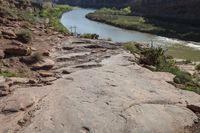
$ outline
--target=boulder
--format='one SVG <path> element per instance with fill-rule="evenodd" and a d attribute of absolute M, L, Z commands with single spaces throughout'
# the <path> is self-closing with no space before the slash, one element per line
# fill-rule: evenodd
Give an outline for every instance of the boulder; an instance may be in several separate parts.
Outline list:
<path fill-rule="evenodd" d="M 53 60 L 49 59 L 45 58 L 47 59 L 44 59 L 34 64 L 33 64 L 31 69 L 34 70 L 49 70 L 54 67 L 55 63 Z"/>
<path fill-rule="evenodd" d="M 27 108 L 31 106 L 35 103 L 35 98 L 33 96 L 26 94 L 16 94 L 13 96 L 8 98 L 5 102 L 6 104 L 2 110 L 2 112 L 7 113 L 17 112 L 21 110 L 25 110 Z"/>
<path fill-rule="evenodd" d="M 4 50 L 5 56 L 26 56 L 31 54 L 31 50 L 29 48 L 25 47 L 11 47 L 13 48 L 8 48 Z"/>
<path fill-rule="evenodd" d="M 3 59 L 5 55 L 3 50 L 0 50 L 0 59 Z"/>
<path fill-rule="evenodd" d="M 0 90 L 3 91 L 8 91 L 9 93 L 9 85 L 5 83 L 0 83 Z"/>

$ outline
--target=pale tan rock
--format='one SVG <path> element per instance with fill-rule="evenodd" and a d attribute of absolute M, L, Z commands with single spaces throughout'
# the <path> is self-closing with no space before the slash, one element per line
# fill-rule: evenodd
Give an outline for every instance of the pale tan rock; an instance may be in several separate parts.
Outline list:
<path fill-rule="evenodd" d="M 37 63 L 32 65 L 32 69 L 35 70 L 49 70 L 54 67 L 55 63 L 53 60 L 47 58 L 45 59 L 44 59 L 41 61 Z"/>
<path fill-rule="evenodd" d="M 19 95 L 15 95 L 8 98 L 5 102 L 6 105 L 4 107 L 2 111 L 6 113 L 17 112 L 21 110 L 24 110 L 29 107 L 33 105 L 35 101 L 34 97 L 30 96 L 32 95 L 23 94 L 25 95 L 21 94 Z"/>

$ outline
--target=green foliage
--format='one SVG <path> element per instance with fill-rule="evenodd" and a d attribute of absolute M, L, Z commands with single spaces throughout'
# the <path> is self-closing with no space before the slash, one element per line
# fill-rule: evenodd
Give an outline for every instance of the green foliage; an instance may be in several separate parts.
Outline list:
<path fill-rule="evenodd" d="M 8 17 L 17 18 L 17 15 L 12 9 L 1 6 L 0 7 L 0 16 L 4 17 L 2 16 Z"/>
<path fill-rule="evenodd" d="M 174 82 L 180 84 L 184 84 L 192 82 L 192 78 L 191 74 L 187 73 L 188 72 L 180 71 L 181 70 L 175 72 L 176 75 L 174 79 Z"/>
<path fill-rule="evenodd" d="M 83 34 L 79 37 L 83 38 L 94 39 L 98 39 L 99 37 L 99 35 L 98 34 L 94 34 L 86 33 L 87 34 Z"/>
<path fill-rule="evenodd" d="M 10 77 L 17 77 L 17 74 L 13 72 L 6 70 L 4 71 L 0 71 L 0 75 L 4 76 L 5 78 Z"/>
<path fill-rule="evenodd" d="M 112 8 L 102 8 L 96 11 L 95 13 L 107 14 L 114 15 L 130 15 L 131 13 L 131 7 L 126 7 L 119 10 L 114 8 L 110 9 Z"/>
<path fill-rule="evenodd" d="M 50 25 L 50 26 L 54 27 L 55 30 L 63 33 L 68 33 L 68 32 L 67 28 L 60 23 L 59 19 L 50 19 L 49 23 Z"/>
<path fill-rule="evenodd" d="M 195 69 L 199 71 L 200 71 L 200 64 L 196 65 Z"/>
<path fill-rule="evenodd" d="M 166 56 L 164 50 L 161 48 L 160 47 L 156 48 L 146 48 L 140 49 L 139 46 L 136 45 L 138 44 L 128 43 L 124 45 L 124 48 L 128 50 L 132 53 L 136 53 L 140 54 L 140 56 L 139 63 L 143 63 L 142 64 L 155 66 L 157 71 L 167 72 L 171 73 L 175 75 L 174 82 L 178 84 L 182 84 L 184 87 L 180 89 L 183 89 L 196 92 L 196 93 L 200 94 L 200 87 L 198 81 L 199 79 L 195 77 L 194 77 L 189 73 L 181 70 L 176 66 L 175 62 L 172 57 Z M 194 81 L 197 80 L 196 82 Z"/>
<path fill-rule="evenodd" d="M 160 48 L 151 48 L 145 49 L 145 50 L 141 52 L 141 56 L 142 55 L 140 59 L 140 63 L 148 65 L 159 66 L 163 64 L 161 63 L 166 63 L 166 59 L 165 58 L 163 49 L 159 47 Z"/>
<path fill-rule="evenodd" d="M 17 34 L 17 39 L 20 41 L 24 43 L 28 43 L 32 40 L 32 36 L 31 32 L 27 29 L 21 29 Z"/>
<path fill-rule="evenodd" d="M 32 13 L 28 11 L 20 10 L 15 10 L 15 11 L 17 14 L 18 18 L 22 19 L 23 20 L 27 21 L 31 23 L 35 23 L 37 20 L 38 19 L 37 14 L 36 12 Z"/>
<path fill-rule="evenodd" d="M 200 27 L 195 27 L 195 31 L 193 27 L 183 24 L 179 24 L 169 21 L 164 21 L 160 19 L 157 19 L 148 17 L 132 16 L 130 13 L 130 7 L 126 7 L 128 8 L 120 9 L 120 10 L 113 8 L 114 9 L 108 8 L 104 8 L 97 10 L 93 13 L 90 13 L 86 15 L 87 18 L 92 20 L 101 22 L 105 23 L 119 27 L 131 30 L 135 30 L 143 32 L 155 34 L 168 37 L 179 38 L 185 40 L 190 40 L 199 41 L 200 35 Z"/>
<path fill-rule="evenodd" d="M 60 18 L 63 12 L 72 10 L 72 7 L 71 7 L 67 5 L 55 5 L 52 7 L 46 7 L 41 10 L 39 14 L 40 17 L 45 18 L 49 18 L 49 25 L 53 27 L 54 27 L 54 29 L 60 32 L 67 33 L 68 31 L 60 22 Z"/>
<path fill-rule="evenodd" d="M 200 61 L 200 50 L 192 48 L 188 46 L 182 45 L 174 44 L 168 47 L 167 55 L 170 55 L 174 57 L 175 58 L 186 59 L 186 62 L 187 60 L 189 64 L 191 60 L 192 61 Z"/>
<path fill-rule="evenodd" d="M 200 94 L 200 86 L 198 84 L 194 83 L 189 83 L 183 88 L 182 89 L 195 92 L 198 94 Z"/>
<path fill-rule="evenodd" d="M 141 51 L 139 50 L 135 43 L 129 42 L 125 44 L 124 43 L 123 48 L 129 51 L 133 54 L 136 53 L 140 54 Z"/>
<path fill-rule="evenodd" d="M 108 37 L 110 38 L 107 38 L 107 41 L 112 41 L 112 38 Z"/>

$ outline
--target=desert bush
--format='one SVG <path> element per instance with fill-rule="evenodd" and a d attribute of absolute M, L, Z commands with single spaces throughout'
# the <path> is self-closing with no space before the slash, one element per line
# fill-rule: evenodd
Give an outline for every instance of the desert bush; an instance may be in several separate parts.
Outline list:
<path fill-rule="evenodd" d="M 192 83 L 192 78 L 191 74 L 188 73 L 183 71 L 178 71 L 175 73 L 176 75 L 174 79 L 174 82 L 180 84 Z"/>
<path fill-rule="evenodd" d="M 124 43 L 123 48 L 129 51 L 133 54 L 138 53 L 136 54 L 140 54 L 141 51 L 140 51 L 135 43 L 129 42 L 125 44 Z"/>
<path fill-rule="evenodd" d="M 162 63 L 166 63 L 166 57 L 164 55 L 164 50 L 162 48 L 158 47 L 159 48 L 151 48 L 143 49 L 145 50 L 141 52 L 141 57 L 139 62 L 143 64 L 155 66 L 159 66 L 161 62 Z"/>
<path fill-rule="evenodd" d="M 200 64 L 196 65 L 195 69 L 199 71 L 200 71 Z"/>
<path fill-rule="evenodd" d="M 0 75 L 4 76 L 5 78 L 12 77 L 17 77 L 17 74 L 13 72 L 6 70 L 4 71 L 0 71 Z"/>
<path fill-rule="evenodd" d="M 107 38 L 107 41 L 112 41 L 112 38 L 108 37 L 110 38 Z"/>
<path fill-rule="evenodd" d="M 8 17 L 17 18 L 17 17 L 16 13 L 12 10 L 8 8 L 0 6 L 0 15 L 1 17 L 5 16 Z"/>
<path fill-rule="evenodd" d="M 87 34 L 83 34 L 79 37 L 83 38 L 94 39 L 98 39 L 99 37 L 99 35 L 97 34 L 85 33 Z"/>
<path fill-rule="evenodd" d="M 17 34 L 17 39 L 22 42 L 25 43 L 29 43 L 32 39 L 32 35 L 30 31 L 26 29 L 21 29 Z"/>
<path fill-rule="evenodd" d="M 48 18 L 49 20 L 49 25 L 53 27 L 54 27 L 55 30 L 63 33 L 68 33 L 68 32 L 67 28 L 63 26 L 60 22 L 60 18 L 63 12 L 68 11 L 69 11 L 73 8 L 67 5 L 55 5 L 52 7 L 45 7 L 39 12 L 39 16 L 43 18 Z"/>

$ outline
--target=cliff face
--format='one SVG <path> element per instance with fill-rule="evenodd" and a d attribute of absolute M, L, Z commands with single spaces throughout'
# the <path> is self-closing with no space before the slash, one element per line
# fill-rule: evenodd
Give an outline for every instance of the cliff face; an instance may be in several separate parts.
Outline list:
<path fill-rule="evenodd" d="M 200 20 L 200 16 L 199 14 L 200 10 L 199 5 L 200 7 L 200 0 L 134 0 L 130 2 L 130 5 L 132 5 L 133 11 L 136 14 L 153 17 L 156 17 L 164 19 L 170 19 L 179 21 L 183 22 L 184 21 L 187 23 L 195 24 L 199 24 Z"/>

